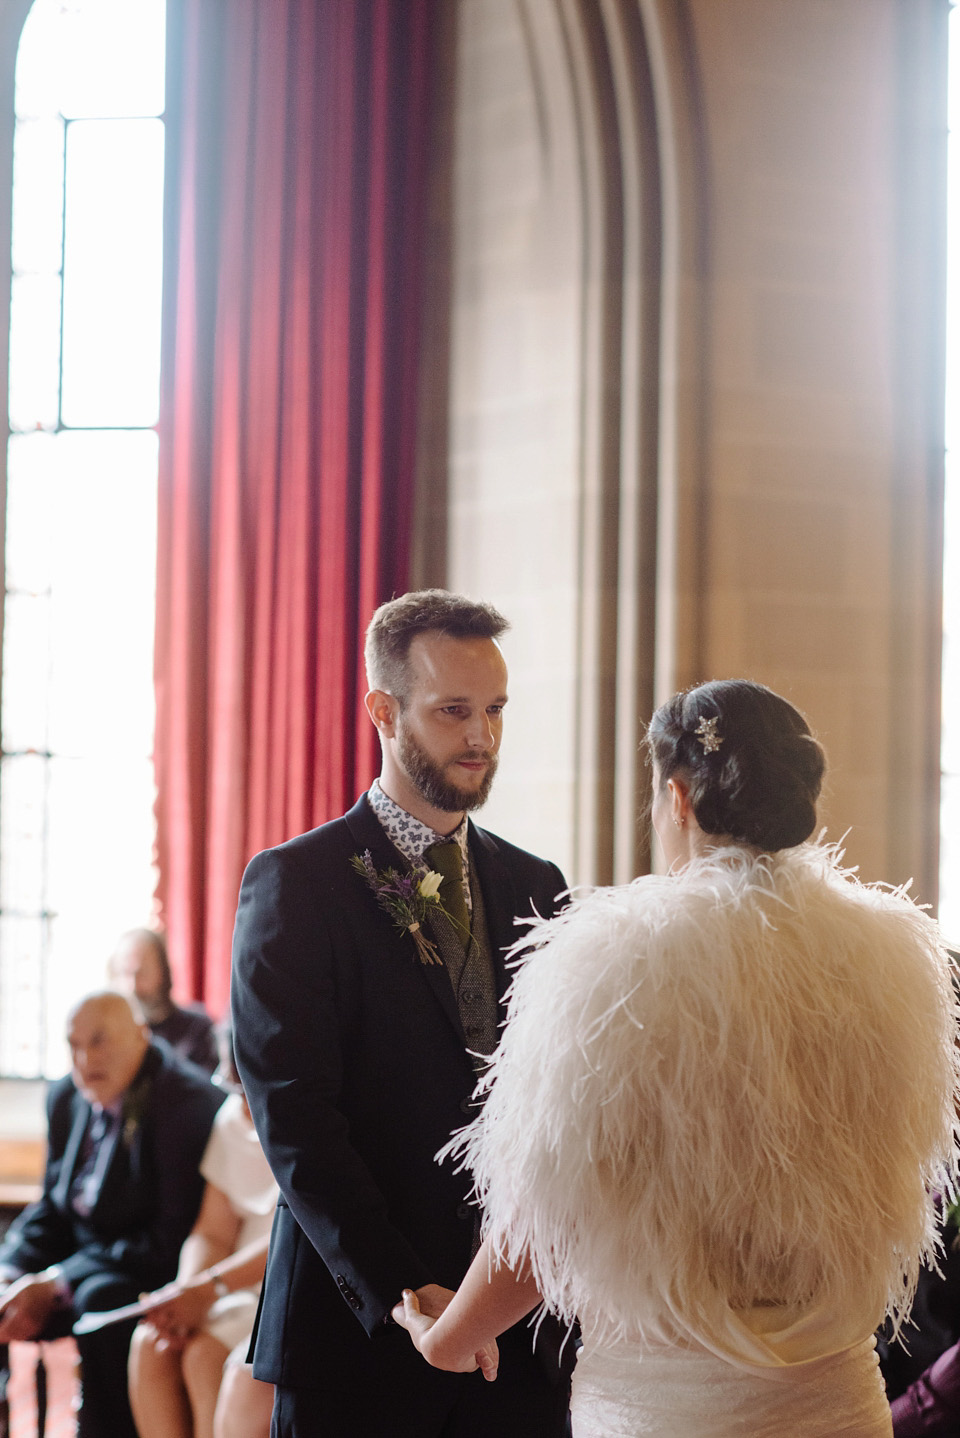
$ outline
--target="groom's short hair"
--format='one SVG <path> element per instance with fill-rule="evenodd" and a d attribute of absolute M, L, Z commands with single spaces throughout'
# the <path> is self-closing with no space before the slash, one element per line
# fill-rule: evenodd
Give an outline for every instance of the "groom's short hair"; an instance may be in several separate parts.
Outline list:
<path fill-rule="evenodd" d="M 446 590 L 435 588 L 412 592 L 386 602 L 376 610 L 366 632 L 365 661 L 370 688 L 389 692 L 404 706 L 408 697 L 408 659 L 410 646 L 416 635 L 435 631 L 455 638 L 488 638 L 496 640 L 510 627 L 508 621 L 490 604 L 474 601 Z"/>

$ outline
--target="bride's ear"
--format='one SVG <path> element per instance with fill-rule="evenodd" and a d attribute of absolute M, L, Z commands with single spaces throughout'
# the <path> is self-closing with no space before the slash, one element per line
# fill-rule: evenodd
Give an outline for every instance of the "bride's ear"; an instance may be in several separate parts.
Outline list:
<path fill-rule="evenodd" d="M 688 786 L 682 779 L 675 776 L 667 780 L 667 787 L 670 797 L 670 816 L 673 823 L 678 829 L 682 829 L 693 815 Z"/>

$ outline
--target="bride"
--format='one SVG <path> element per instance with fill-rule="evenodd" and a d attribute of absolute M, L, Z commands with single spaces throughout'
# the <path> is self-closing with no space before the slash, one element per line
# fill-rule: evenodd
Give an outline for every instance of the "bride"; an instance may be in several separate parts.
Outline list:
<path fill-rule="evenodd" d="M 473 1171 L 485 1215 L 485 1241 L 459 1292 L 438 1321 L 420 1314 L 409 1291 L 394 1312 L 429 1363 L 496 1376 L 496 1335 L 540 1303 L 583 1328 L 571 1404 L 575 1438 L 890 1437 L 891 1424 L 871 1335 L 885 1316 L 906 1310 L 921 1260 L 931 1260 L 937 1244 L 931 1189 L 951 1183 L 955 1168 L 956 1017 L 948 964 L 935 924 L 901 893 L 860 884 L 832 849 L 811 843 L 824 765 L 821 748 L 794 707 L 759 684 L 723 680 L 677 695 L 655 713 L 646 740 L 653 768 L 653 821 L 670 873 L 595 892 L 534 929 L 534 951 L 516 972 L 504 1036 L 483 1086 L 490 1091 L 480 1118 L 453 1143 Z"/>

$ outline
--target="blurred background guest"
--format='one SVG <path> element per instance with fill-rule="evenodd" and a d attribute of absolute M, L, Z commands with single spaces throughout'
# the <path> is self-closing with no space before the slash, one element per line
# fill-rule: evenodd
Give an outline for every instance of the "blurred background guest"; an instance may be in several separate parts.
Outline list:
<path fill-rule="evenodd" d="M 67 1019 L 73 1073 L 52 1085 L 48 1097 L 48 1153 L 42 1196 L 16 1219 L 0 1246 L 0 1342 L 65 1336 L 81 1314 L 118 1308 L 173 1277 L 181 1247 L 196 1218 L 202 1194 L 199 1166 L 222 1094 L 195 1066 L 184 1061 L 165 1044 L 155 1042 L 128 998 L 115 992 L 96 992 L 79 1001 Z M 82 1393 L 78 1421 L 78 1438 L 137 1438 L 127 1394 L 126 1362 L 133 1321 L 109 1326 L 77 1338 L 82 1370 Z"/>
<path fill-rule="evenodd" d="M 162 1038 L 179 1053 L 210 1073 L 216 1069 L 218 1061 L 217 1045 L 212 1021 L 201 1005 L 178 1006 L 171 998 L 172 976 L 165 939 L 159 932 L 145 928 L 139 928 L 123 933 L 110 960 L 110 979 L 122 992 L 134 995 L 138 1001 L 153 1035 Z"/>

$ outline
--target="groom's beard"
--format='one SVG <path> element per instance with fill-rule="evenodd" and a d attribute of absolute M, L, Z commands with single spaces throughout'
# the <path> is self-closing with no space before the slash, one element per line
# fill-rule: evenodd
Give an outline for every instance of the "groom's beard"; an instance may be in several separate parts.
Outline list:
<path fill-rule="evenodd" d="M 478 790 L 465 790 L 446 777 L 445 768 L 434 762 L 400 720 L 397 730 L 397 753 L 403 768 L 424 800 L 442 812 L 453 813 L 478 809 L 486 802 L 496 773 L 497 757 L 484 752 L 479 753 L 471 751 L 456 757 L 447 764 L 456 763 L 460 759 L 474 761 L 485 760 L 488 766 Z"/>

